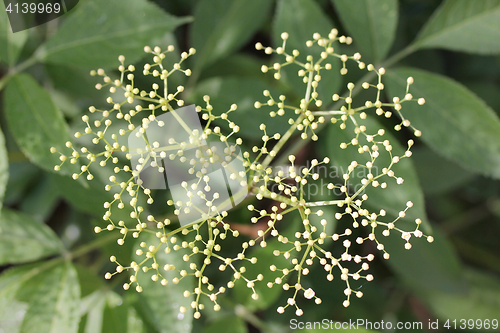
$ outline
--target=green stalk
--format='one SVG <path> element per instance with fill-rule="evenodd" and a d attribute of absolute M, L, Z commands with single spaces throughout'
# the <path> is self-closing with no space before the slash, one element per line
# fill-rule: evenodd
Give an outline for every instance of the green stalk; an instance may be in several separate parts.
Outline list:
<path fill-rule="evenodd" d="M 3 89 L 10 79 L 13 76 L 38 62 L 39 58 L 35 55 L 34 55 L 23 62 L 12 68 L 0 79 L 0 91 Z"/>

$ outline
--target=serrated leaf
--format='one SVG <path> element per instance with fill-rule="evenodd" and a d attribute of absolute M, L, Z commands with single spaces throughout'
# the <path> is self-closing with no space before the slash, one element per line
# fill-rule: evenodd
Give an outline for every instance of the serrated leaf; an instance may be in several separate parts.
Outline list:
<path fill-rule="evenodd" d="M 412 76 L 415 82 L 411 85 L 410 92 L 417 98 L 423 97 L 426 101 L 425 105 L 421 106 L 413 102 L 404 103 L 402 111 L 415 127 L 422 131 L 422 140 L 435 151 L 448 158 L 453 160 L 463 167 L 484 175 L 493 177 L 500 178 L 500 121 L 497 115 L 479 98 L 462 85 L 446 77 L 420 70 L 407 68 L 390 70 L 387 74 L 386 85 L 391 95 L 400 97 L 405 91 L 407 77 Z"/>
<path fill-rule="evenodd" d="M 26 30 L 13 33 L 11 27 L 7 13 L 5 9 L 4 2 L 0 2 L 0 60 L 6 62 L 9 66 L 13 66 L 16 62 L 25 43 L 28 37 L 28 31 Z"/>
<path fill-rule="evenodd" d="M 36 260 L 59 253 L 64 249 L 57 235 L 46 225 L 35 220 L 29 215 L 5 208 L 1 210 L 0 223 L 0 265 L 7 264 L 15 264 L 24 263 Z"/>
<path fill-rule="evenodd" d="M 37 278 L 34 282 L 36 285 L 36 292 L 31 295 L 28 308 L 21 326 L 21 333 L 42 332 L 59 333 L 57 332 L 72 333 L 78 332 L 78 324 L 80 319 L 79 312 L 79 308 L 80 290 L 76 271 L 71 263 L 67 262 L 59 265 L 44 274 L 43 278 Z"/>
<path fill-rule="evenodd" d="M 188 22 L 191 18 L 179 18 L 168 14 L 151 2 L 143 0 L 110 0 L 106 1 L 89 0 L 80 2 L 70 17 L 43 46 L 39 53 L 39 57 L 41 61 L 48 63 L 87 67 L 114 67 L 118 65 L 117 56 L 124 55 L 128 63 L 137 61 L 144 55 L 143 48 L 158 38 L 182 24 Z"/>
<path fill-rule="evenodd" d="M 53 171 L 55 166 L 61 163 L 59 159 L 59 154 L 51 154 L 50 149 L 52 146 L 63 152 L 69 152 L 65 145 L 65 141 L 71 141 L 67 125 L 61 113 L 55 106 L 48 92 L 37 83 L 30 75 L 24 74 L 18 74 L 11 78 L 6 88 L 5 95 L 5 112 L 9 128 L 17 143 L 25 155 L 34 163 L 46 170 Z M 67 163 L 61 169 L 60 173 L 68 175 L 79 171 L 78 166 Z"/>
<path fill-rule="evenodd" d="M 360 1 L 344 0 L 331 0 L 335 7 L 343 24 L 359 50 L 365 62 L 369 60 L 377 63 L 384 59 L 388 52 L 394 40 L 396 31 L 398 16 L 398 0 L 386 0 L 382 1 L 376 0 L 364 0 Z"/>
<path fill-rule="evenodd" d="M 3 204 L 3 200 L 5 193 L 9 177 L 9 168 L 7 150 L 5 143 L 5 139 L 3 133 L 0 128 L 0 209 Z M 1 217 L 1 212 L 0 215 Z"/>
<path fill-rule="evenodd" d="M 214 114 L 219 115 L 223 112 L 227 112 L 233 103 L 237 104 L 237 110 L 229 114 L 228 118 L 241 128 L 237 135 L 249 138 L 261 138 L 264 132 L 259 129 L 260 124 L 264 123 L 275 132 L 284 134 L 289 127 L 286 117 L 270 117 L 269 112 L 277 110 L 265 105 L 258 109 L 253 108 L 255 101 L 264 101 L 268 99 L 262 95 L 264 90 L 269 90 L 276 100 L 279 95 L 272 87 L 257 79 L 236 77 L 225 77 L 223 78 L 212 78 L 204 81 L 198 84 L 193 96 L 199 105 L 204 105 L 202 97 L 205 93 L 210 96 Z M 227 121 L 217 121 L 218 125 L 227 127 Z"/>
<path fill-rule="evenodd" d="M 297 61 L 305 63 L 307 55 L 313 55 L 315 61 L 319 58 L 322 48 L 315 46 L 310 48 L 305 45 L 306 41 L 312 39 L 313 34 L 317 32 L 326 37 L 334 27 L 333 24 L 320 6 L 313 0 L 279 0 L 277 5 L 273 28 L 273 43 L 275 47 L 281 46 L 283 42 L 281 38 L 281 33 L 286 32 L 290 35 L 286 43 L 286 51 L 290 54 L 295 48 L 300 52 Z M 322 78 L 317 89 L 320 99 L 329 99 L 331 95 L 337 91 L 341 83 L 341 77 L 339 73 L 340 63 L 339 59 L 328 58 L 326 61 L 332 65 L 331 70 L 321 72 Z M 288 83 L 299 98 L 303 98 L 305 94 L 307 85 L 303 83 L 302 77 L 298 77 L 297 72 L 302 68 L 294 65 L 290 65 L 282 68 L 281 72 L 284 80 Z"/>
<path fill-rule="evenodd" d="M 187 252 L 181 250 L 173 251 L 168 254 L 164 253 L 163 248 L 156 253 L 156 259 L 162 274 L 169 282 L 165 287 L 158 281 L 152 281 L 151 276 L 156 273 L 153 269 L 148 273 L 142 273 L 138 274 L 137 279 L 143 290 L 138 296 L 138 300 L 136 309 L 141 315 L 145 319 L 160 333 L 187 333 L 191 332 L 193 316 L 190 304 L 193 296 L 187 298 L 183 296 L 185 290 L 192 290 L 194 286 L 194 275 L 189 275 L 183 278 L 179 284 L 172 283 L 173 277 L 178 277 L 178 273 L 174 271 L 169 271 L 165 272 L 163 268 L 165 264 L 170 264 L 175 265 L 176 269 L 180 270 L 184 269 L 189 271 L 189 263 L 182 260 L 182 256 Z M 136 249 L 139 248 L 138 244 L 143 241 L 149 245 L 160 246 L 160 240 L 151 234 L 141 235 L 138 240 Z M 144 256 L 134 255 L 134 261 L 139 262 L 144 261 Z M 183 314 L 179 313 L 179 306 L 184 306 L 189 309 Z"/>
<path fill-rule="evenodd" d="M 496 0 L 485 0 L 481 1 L 469 0 L 447 0 L 440 6 L 422 29 L 413 44 L 414 48 L 438 48 L 482 54 L 494 54 L 500 52 L 500 44 L 497 42 L 500 37 L 500 1 Z"/>
<path fill-rule="evenodd" d="M 273 0 L 200 0 L 196 6 L 194 14 L 195 19 L 191 29 L 190 40 L 193 47 L 198 51 L 196 68 L 200 70 L 216 60 L 226 56 L 245 44 L 261 26 L 268 17 L 272 8 Z"/>

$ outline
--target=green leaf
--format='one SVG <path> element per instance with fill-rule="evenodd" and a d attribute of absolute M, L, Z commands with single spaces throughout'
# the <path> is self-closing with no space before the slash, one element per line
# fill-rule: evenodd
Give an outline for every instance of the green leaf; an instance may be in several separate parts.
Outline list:
<path fill-rule="evenodd" d="M 207 327 L 203 329 L 202 333 L 222 333 L 226 332 L 237 333 L 247 333 L 248 331 L 244 320 L 239 317 L 233 316 L 224 317 L 219 319 L 212 323 Z"/>
<path fill-rule="evenodd" d="M 236 103 L 238 107 L 236 111 L 230 113 L 228 118 L 241 128 L 237 135 L 249 138 L 260 138 L 264 133 L 259 129 L 260 123 L 265 123 L 268 128 L 272 129 L 272 134 L 277 132 L 283 134 L 290 126 L 287 121 L 288 117 L 270 117 L 269 112 L 276 111 L 276 108 L 269 107 L 265 105 L 258 109 L 253 108 L 255 101 L 266 102 L 268 98 L 264 97 L 262 93 L 266 89 L 270 91 L 271 95 L 277 100 L 279 93 L 260 80 L 248 78 L 223 77 L 225 78 L 214 78 L 206 80 L 197 85 L 196 89 L 193 96 L 199 105 L 204 105 L 202 97 L 205 93 L 210 96 L 214 114 L 219 115 L 224 112 L 227 112 L 232 104 Z M 227 127 L 227 121 L 217 121 L 219 125 Z"/>
<path fill-rule="evenodd" d="M 117 294 L 109 291 L 106 295 L 106 306 L 104 307 L 103 318 L 102 333 L 113 332 L 127 332 L 128 326 L 128 315 L 129 305 L 123 302 L 122 298 Z"/>
<path fill-rule="evenodd" d="M 105 296 L 105 292 L 101 290 L 97 290 L 91 294 L 86 297 L 82 298 L 80 304 L 80 312 L 83 316 L 80 324 L 80 333 L 102 333 L 103 317 L 104 308 L 106 304 Z"/>
<path fill-rule="evenodd" d="M 200 70 L 214 61 L 228 55 L 247 43 L 248 41 L 261 26 L 269 16 L 273 4 L 273 0 L 200 0 L 197 5 L 194 12 L 195 20 L 191 28 L 191 32 L 190 36 L 191 44 L 198 52 L 196 68 Z"/>
<path fill-rule="evenodd" d="M 21 161 L 17 162 L 11 161 L 9 164 L 9 177 L 6 190 L 5 189 L 4 205 L 13 205 L 19 202 L 23 199 L 26 192 L 29 191 L 30 186 L 35 183 L 40 178 L 42 171 L 37 167 L 28 161 Z M 23 154 L 19 152 L 19 154 Z"/>
<path fill-rule="evenodd" d="M 332 0 L 339 15 L 340 19 L 350 35 L 353 39 L 363 58 L 368 58 L 363 61 L 368 60 L 377 63 L 384 59 L 388 52 L 395 38 L 398 16 L 398 0 L 387 0 L 383 1 L 375 0 L 363 0 L 359 1 L 345 0 Z"/>
<path fill-rule="evenodd" d="M 109 200 L 110 196 L 104 189 L 104 186 L 101 182 L 93 180 L 88 182 L 88 187 L 86 188 L 81 184 L 68 177 L 64 177 L 57 174 L 51 174 L 50 176 L 53 184 L 57 184 L 57 191 L 59 195 L 76 208 L 82 211 L 97 215 L 102 215 L 106 211 L 103 207 L 103 203 Z"/>
<path fill-rule="evenodd" d="M 46 225 L 38 222 L 29 215 L 4 208 L 1 213 L 0 220 L 0 265 L 7 264 L 24 263 L 40 259 L 54 254 L 61 253 L 63 247 L 57 235 Z"/>
<path fill-rule="evenodd" d="M 47 220 L 52 213 L 59 202 L 59 198 L 58 194 L 57 185 L 50 181 L 50 177 L 46 174 L 43 174 L 37 183 L 32 186 L 29 191 L 24 197 L 19 207 L 21 211 L 33 217 L 33 219 L 39 222 L 43 222 Z"/>
<path fill-rule="evenodd" d="M 111 291 L 102 289 L 95 292 L 82 299 L 80 309 L 86 316 L 82 319 L 80 332 L 89 333 L 106 333 L 117 332 L 124 333 L 128 332 L 129 313 L 130 307 L 128 303 L 123 301 L 122 297 Z"/>
<path fill-rule="evenodd" d="M 174 251 L 168 254 L 164 252 L 162 247 L 156 254 L 156 259 L 161 271 L 162 276 L 169 281 L 168 285 L 164 286 L 158 281 L 152 281 L 153 270 L 148 273 L 139 272 L 137 279 L 143 290 L 139 295 L 136 309 L 144 319 L 148 320 L 159 333 L 174 333 L 191 332 L 193 316 L 192 308 L 190 308 L 190 302 L 194 300 L 193 295 L 187 298 L 183 296 L 184 290 L 192 290 L 194 287 L 194 275 L 189 275 L 183 278 L 179 284 L 172 283 L 172 279 L 179 276 L 176 271 L 163 271 L 164 264 L 173 264 L 179 270 L 183 269 L 190 271 L 188 262 L 183 261 L 182 256 L 187 252 L 182 250 Z M 139 248 L 139 242 L 145 241 L 148 245 L 153 245 L 157 246 L 161 245 L 159 239 L 150 234 L 142 235 L 138 240 L 136 248 Z M 134 255 L 133 259 L 137 262 L 143 261 L 145 257 Z M 179 306 L 184 306 L 189 309 L 183 314 L 179 313 Z"/>
<path fill-rule="evenodd" d="M 236 53 L 238 54 L 233 54 L 226 58 L 222 58 L 203 70 L 203 74 L 200 76 L 200 80 L 207 79 L 213 77 L 229 77 L 234 76 L 236 72 L 239 77 L 249 77 L 259 79 L 263 78 L 261 70 L 262 62 L 260 58 L 244 53 Z"/>
<path fill-rule="evenodd" d="M 500 52 L 500 44 L 497 42 L 500 37 L 500 1 L 496 0 L 486 0 L 482 1 L 468 0 L 447 0 L 439 7 L 422 29 L 413 44 L 414 48 L 438 48 L 482 54 L 494 54 Z"/>
<path fill-rule="evenodd" d="M 454 294 L 442 292 L 432 292 L 425 296 L 434 314 L 443 319 L 457 319 L 458 326 L 458 319 L 471 319 L 483 321 L 489 319 L 491 325 L 491 320 L 498 317 L 498 313 L 500 313 L 500 280 L 495 276 L 472 269 L 468 269 L 463 273 L 470 285 L 469 290 L 459 294 Z"/>
<path fill-rule="evenodd" d="M 407 284 L 419 293 L 445 292 L 452 294 L 460 294 L 467 290 L 467 284 L 462 274 L 462 269 L 460 261 L 452 245 L 446 237 L 439 229 L 435 228 L 433 231 L 434 243 L 427 243 L 424 239 L 411 239 L 412 247 L 410 250 L 405 250 L 404 245 L 405 241 L 397 234 L 393 233 L 387 238 L 378 233 L 377 237 L 384 245 L 386 250 L 390 253 L 390 259 L 386 262 L 396 274 Z"/>
<path fill-rule="evenodd" d="M 412 157 L 414 160 L 415 167 L 422 186 L 423 191 L 427 195 L 434 195 L 441 194 L 447 191 L 454 189 L 472 179 L 475 175 L 472 173 L 463 169 L 455 163 L 448 160 L 437 154 L 427 147 L 424 146 L 417 149 L 414 148 Z"/>
<path fill-rule="evenodd" d="M 4 4 L 3 2 L 0 2 L 0 59 L 6 62 L 9 66 L 13 66 L 16 62 L 25 43 L 28 37 L 28 30 L 20 31 L 16 33 L 12 33 L 12 31 Z"/>
<path fill-rule="evenodd" d="M 132 63 L 138 60 L 144 55 L 143 50 L 144 46 L 184 23 L 189 22 L 190 18 L 178 18 L 170 15 L 149 1 L 141 0 L 112 0 L 106 1 L 90 0 L 84 1 L 82 0 L 71 15 L 71 19 L 65 21 L 53 36 L 44 44 L 39 52 L 42 62 L 87 67 L 100 67 L 109 68 L 119 64 L 117 58 L 120 54 L 125 56 L 127 62 Z"/>
<path fill-rule="evenodd" d="M 19 311 L 26 312 L 28 305 L 27 303 L 16 300 L 16 294 L 24 283 L 30 279 L 42 273 L 48 266 L 37 263 L 31 265 L 19 266 L 9 269 L 0 275 L 0 328 L 6 332 L 18 333 L 23 320 L 15 315 Z"/>
<path fill-rule="evenodd" d="M 9 170 L 7 150 L 5 144 L 5 139 L 2 131 L 0 127 L 0 209 L 2 206 L 4 197 L 9 177 Z"/>
<path fill-rule="evenodd" d="M 425 105 L 420 106 L 413 102 L 404 103 L 402 111 L 415 127 L 422 131 L 422 140 L 433 149 L 442 155 L 456 162 L 463 167 L 484 175 L 499 178 L 500 174 L 500 122 L 498 116 L 484 102 L 462 85 L 448 78 L 420 70 L 406 68 L 393 70 L 387 73 L 386 85 L 392 96 L 401 96 L 405 91 L 407 77 L 412 76 L 415 81 L 411 86 L 410 91 L 416 98 L 424 97 L 426 101 Z"/>
<path fill-rule="evenodd" d="M 101 276 L 97 276 L 95 271 L 94 271 L 89 267 L 84 266 L 80 264 L 75 264 L 75 268 L 77 272 L 78 278 L 79 283 L 81 291 L 81 298 L 85 297 L 91 294 L 97 290 L 104 287 L 104 281 Z"/>
<path fill-rule="evenodd" d="M 21 328 L 21 333 L 49 332 L 54 333 L 58 332 L 71 333 L 78 331 L 78 324 L 80 319 L 79 312 L 80 289 L 76 270 L 70 262 L 66 262 L 55 267 L 46 273 L 43 278 L 36 278 L 32 283 L 36 285 L 36 292 L 30 295 L 29 306 L 26 312 Z"/>
<path fill-rule="evenodd" d="M 9 328 L 5 332 L 12 332 L 29 333 L 33 332 L 68 333 L 76 333 L 78 328 L 80 291 L 75 269 L 70 262 L 56 264 L 56 261 L 14 267 L 0 275 L 0 320 L 0 329 Z M 23 316 L 5 317 L 14 308 L 22 310 Z M 16 330 L 9 330 L 13 326 Z"/>
<path fill-rule="evenodd" d="M 97 82 L 98 83 L 100 79 L 90 75 L 89 71 L 78 67 L 59 65 L 46 64 L 45 68 L 47 72 L 47 78 L 51 78 L 51 86 L 53 86 L 55 90 L 60 91 L 66 94 L 75 101 L 75 106 L 84 105 L 86 110 L 89 105 L 97 105 L 96 107 L 103 103 L 109 94 L 109 90 L 105 89 L 98 90 L 94 88 Z"/>
<path fill-rule="evenodd" d="M 280 36 L 282 32 L 286 32 L 290 35 L 286 43 L 286 49 L 287 53 L 291 53 L 293 49 L 297 49 L 300 53 L 296 60 L 305 63 L 307 55 L 313 55 L 315 61 L 319 58 L 322 48 L 316 45 L 310 48 L 305 45 L 307 40 L 311 40 L 314 33 L 318 32 L 323 36 L 327 36 L 334 27 L 333 24 L 320 6 L 314 0 L 279 0 L 276 11 L 273 29 L 273 43 L 276 48 L 284 43 Z M 332 94 L 339 89 L 341 82 L 341 77 L 339 73 L 340 60 L 335 58 L 328 58 L 327 62 L 332 64 L 332 69 L 328 71 L 324 70 L 321 72 L 322 78 L 317 90 L 319 94 L 319 98 L 325 100 L 330 98 Z M 282 68 L 281 73 L 284 80 L 288 83 L 299 98 L 304 98 L 307 85 L 303 83 L 302 78 L 298 77 L 297 73 L 301 68 L 295 65 L 291 65 Z M 283 57 L 280 61 L 284 61 Z"/>
<path fill-rule="evenodd" d="M 129 307 L 128 316 L 128 329 L 127 333 L 145 333 L 147 332 L 145 328 L 145 326 L 142 320 L 138 315 L 134 308 L 133 307 Z"/>
<path fill-rule="evenodd" d="M 61 163 L 59 159 L 59 154 L 51 154 L 50 149 L 53 145 L 58 151 L 65 152 L 69 152 L 65 145 L 65 141 L 70 141 L 70 137 L 67 125 L 61 113 L 55 106 L 48 92 L 37 83 L 30 75 L 24 74 L 19 74 L 11 78 L 7 86 L 5 94 L 5 112 L 9 128 L 17 143 L 25 155 L 34 163 L 46 170 L 53 171 L 55 166 Z M 79 171 L 78 166 L 65 163 L 60 172 L 63 174 L 69 175 Z"/>

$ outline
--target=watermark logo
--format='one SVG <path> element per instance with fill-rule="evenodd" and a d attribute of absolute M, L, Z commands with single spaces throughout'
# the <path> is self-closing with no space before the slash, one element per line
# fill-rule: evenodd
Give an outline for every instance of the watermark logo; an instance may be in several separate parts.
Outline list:
<path fill-rule="evenodd" d="M 128 138 L 129 147 L 131 156 L 131 164 L 137 184 L 146 189 L 169 189 L 176 208 L 175 212 L 182 226 L 199 222 L 220 214 L 234 207 L 244 199 L 248 192 L 246 173 L 240 148 L 227 142 L 211 142 L 205 136 L 194 105 L 190 105 L 164 114 L 157 117 L 144 118 L 141 126 L 132 131 Z"/>
<path fill-rule="evenodd" d="M 65 14 L 75 7 L 78 4 L 79 0 L 4 0 L 5 9 L 8 16 L 11 28 L 13 33 L 28 29 L 45 23 L 55 19 Z"/>

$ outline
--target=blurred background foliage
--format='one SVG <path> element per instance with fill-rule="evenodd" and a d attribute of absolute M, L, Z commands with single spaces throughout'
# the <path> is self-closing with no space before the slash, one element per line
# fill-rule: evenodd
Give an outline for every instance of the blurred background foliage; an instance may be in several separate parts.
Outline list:
<path fill-rule="evenodd" d="M 344 283 L 336 279 L 329 283 L 321 269 L 312 269 L 306 280 L 321 291 L 322 304 L 306 307 L 302 321 L 365 319 L 372 321 L 440 321 L 440 328 L 447 319 L 500 319 L 500 120 L 500 1 L 496 0 L 166 0 L 82 0 L 69 14 L 39 26 L 12 35 L 2 2 L 0 9 L 0 190 L 0 256 L 0 333 L 35 332 L 87 333 L 268 332 L 288 332 L 293 310 L 279 316 L 275 307 L 285 303 L 287 296 L 276 287 L 257 286 L 262 298 L 254 302 L 243 283 L 220 300 L 224 310 L 217 313 L 207 309 L 200 320 L 178 314 L 178 305 L 186 305 L 180 288 L 143 281 L 144 293 L 121 290 L 127 274 L 118 275 L 108 282 L 102 278 L 105 272 L 115 270 L 108 257 L 115 254 L 124 263 L 133 259 L 132 240 L 118 247 L 115 234 L 93 234 L 94 226 L 102 224 L 103 202 L 109 199 L 99 178 L 87 183 L 70 180 L 71 168 L 53 173 L 58 158 L 48 152 L 51 146 L 62 147 L 80 125 L 80 119 L 90 105 L 103 106 L 107 93 L 93 89 L 98 79 L 89 76 L 89 69 L 103 68 L 113 72 L 120 54 L 141 69 L 144 63 L 143 46 L 178 47 L 168 60 L 176 62 L 180 52 L 194 46 L 199 52 L 189 60 L 192 77 L 173 76 L 171 86 L 186 85 L 183 97 L 189 103 L 197 103 L 205 93 L 211 95 L 215 111 L 227 110 L 233 102 L 239 106 L 233 117 L 249 147 L 259 142 L 258 124 L 265 123 L 277 131 L 287 130 L 286 119 L 269 118 L 270 108 L 253 109 L 254 100 L 263 100 L 262 89 L 284 94 L 298 102 L 305 88 L 296 78 L 296 69 L 284 69 L 282 81 L 260 72 L 260 65 L 273 63 L 273 57 L 254 50 L 256 41 L 277 47 L 281 31 L 290 33 L 289 45 L 306 53 L 304 42 L 315 32 L 326 34 L 334 27 L 355 40 L 351 46 L 343 46 L 339 52 L 350 54 L 360 51 L 365 62 L 387 67 L 386 87 L 391 96 L 402 96 L 407 75 L 416 78 L 410 92 L 428 101 L 423 107 L 404 106 L 405 115 L 424 134 L 417 141 L 411 161 L 400 171 L 408 184 L 389 196 L 375 199 L 387 210 L 399 211 L 408 197 L 417 203 L 410 214 L 430 220 L 435 243 L 416 242 L 410 251 L 404 250 L 400 239 L 390 238 L 386 244 L 392 258 L 386 262 L 380 258 L 370 268 L 376 280 L 359 286 L 366 296 L 342 308 Z M 330 156 L 333 165 L 347 165 L 351 160 L 337 148 L 342 135 L 334 125 L 323 130 L 316 144 L 293 139 L 282 156 L 294 151 L 302 163 L 312 158 Z M 353 67 L 344 78 L 337 74 L 341 63 L 336 63 L 328 78 L 325 74 L 319 89 L 325 101 L 334 93 L 344 94 L 347 82 L 358 82 L 364 73 Z M 272 278 L 269 265 L 285 259 L 272 256 L 271 250 L 255 249 L 259 261 L 251 270 L 265 273 L 266 280 Z M 246 209 L 232 210 L 230 220 L 248 235 L 254 234 Z M 409 132 L 392 133 L 402 143 L 412 136 Z M 361 90 L 354 100 L 362 104 L 369 96 Z M 241 246 L 228 240 L 225 251 L 232 252 Z M 392 128 L 396 120 L 378 119 L 383 126 Z M 213 271 L 212 279 L 224 281 L 223 273 Z M 290 234 L 298 221 L 286 220 Z M 166 213 L 164 205 L 155 205 L 150 209 Z M 150 87 L 149 78 L 138 83 Z"/>

